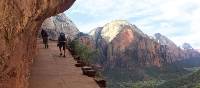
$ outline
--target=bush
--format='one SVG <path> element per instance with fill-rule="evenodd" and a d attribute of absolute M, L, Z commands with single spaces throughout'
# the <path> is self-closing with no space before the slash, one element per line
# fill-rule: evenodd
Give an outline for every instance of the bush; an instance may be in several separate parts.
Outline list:
<path fill-rule="evenodd" d="M 76 55 L 80 57 L 80 61 L 81 59 L 85 64 L 90 65 L 92 61 L 96 55 L 96 54 L 95 50 L 93 50 L 87 47 L 86 45 L 82 44 L 77 40 L 73 40 L 70 45 L 70 47 L 74 52 Z"/>

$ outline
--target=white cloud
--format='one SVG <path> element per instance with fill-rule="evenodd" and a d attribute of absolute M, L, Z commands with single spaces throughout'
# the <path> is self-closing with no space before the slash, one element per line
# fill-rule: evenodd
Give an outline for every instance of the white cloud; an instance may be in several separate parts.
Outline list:
<path fill-rule="evenodd" d="M 165 35 L 171 39 L 177 44 L 180 45 L 181 43 L 188 42 L 192 44 L 195 48 L 200 48 L 200 42 L 197 37 L 200 37 L 200 0 L 77 0 L 75 4 L 70 10 L 67 14 L 70 14 L 72 20 L 78 23 L 78 27 L 79 27 L 81 31 L 88 32 L 89 30 L 99 26 L 101 26 L 115 19 L 122 19 L 129 20 L 129 21 L 137 26 L 143 31 L 148 34 L 152 34 L 158 32 Z M 84 18 L 85 16 L 90 17 L 90 16 L 95 18 L 92 19 L 88 19 L 88 21 L 83 21 L 79 19 L 78 20 L 78 16 Z M 82 15 L 80 14 L 84 14 L 84 16 Z M 176 34 L 178 35 L 173 35 Z"/>

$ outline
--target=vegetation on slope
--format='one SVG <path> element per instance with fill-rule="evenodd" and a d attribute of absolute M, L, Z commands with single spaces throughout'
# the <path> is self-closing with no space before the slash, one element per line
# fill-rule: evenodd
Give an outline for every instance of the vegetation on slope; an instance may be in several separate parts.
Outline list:
<path fill-rule="evenodd" d="M 171 80 L 162 84 L 157 87 L 160 88 L 200 88 L 200 70 L 196 72 L 195 72 L 192 74 L 182 77 L 177 79 Z"/>
<path fill-rule="evenodd" d="M 87 64 L 91 64 L 91 63 L 94 59 L 95 55 L 96 57 L 96 52 L 93 50 L 87 47 L 86 45 L 82 44 L 77 40 L 73 40 L 70 45 L 70 47 L 74 52 L 76 55 L 80 57 L 80 61 L 81 60 Z"/>
<path fill-rule="evenodd" d="M 152 66 L 150 67 L 137 67 L 137 69 L 133 70 L 129 70 L 120 68 L 116 69 L 110 69 L 103 73 L 106 74 L 107 79 L 109 82 L 109 88 L 156 88 L 156 86 L 157 86 L 168 80 L 181 77 L 189 73 L 189 72 L 181 68 L 176 68 L 176 67 L 172 65 L 168 65 L 167 67 L 163 67 L 161 68 Z"/>
<path fill-rule="evenodd" d="M 106 75 L 107 79 L 109 82 L 109 87 L 107 88 L 197 88 L 199 87 L 200 88 L 200 82 L 198 77 L 200 77 L 200 71 L 198 71 L 200 66 L 200 59 L 196 58 L 192 58 L 189 60 L 185 60 L 171 64 L 165 64 L 164 66 L 160 67 L 151 66 L 145 67 L 135 67 L 135 69 L 129 70 L 126 68 L 105 69 L 104 74 Z"/>

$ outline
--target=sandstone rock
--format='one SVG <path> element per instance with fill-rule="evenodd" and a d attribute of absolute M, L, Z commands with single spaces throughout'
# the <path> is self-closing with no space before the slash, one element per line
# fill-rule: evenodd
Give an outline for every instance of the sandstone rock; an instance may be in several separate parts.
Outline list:
<path fill-rule="evenodd" d="M 183 50 L 182 51 L 180 47 L 179 47 L 172 41 L 163 35 L 159 33 L 156 33 L 154 36 L 156 41 L 160 44 L 162 44 L 160 45 L 165 47 L 165 49 L 164 50 L 166 54 L 165 57 L 170 59 L 171 61 L 170 62 L 178 61 L 179 60 L 186 59 L 186 58 L 185 54 Z"/>
<path fill-rule="evenodd" d="M 28 83 L 27 76 L 29 71 L 29 67 L 32 61 L 32 60 L 36 54 L 36 38 L 37 32 L 42 23 L 46 18 L 64 11 L 68 9 L 73 3 L 76 0 L 1 0 L 0 3 L 0 55 L 0 59 L 2 63 L 2 65 L 0 65 L 0 69 L 4 69 L 0 71 L 0 88 L 26 88 L 28 87 Z"/>
<path fill-rule="evenodd" d="M 106 76 L 108 80 L 113 81 L 113 80 L 119 82 L 122 80 L 131 80 L 129 81 L 138 80 L 146 80 L 151 79 L 151 72 L 154 71 L 157 75 L 154 76 L 160 77 L 161 76 L 157 73 L 164 74 L 168 71 L 172 69 L 176 71 L 178 68 L 175 66 L 177 62 L 195 57 L 199 58 L 198 54 L 194 53 L 193 50 L 184 50 L 179 47 L 172 41 L 163 35 L 159 33 L 155 34 L 155 36 L 151 37 L 145 34 L 139 29 L 135 26 L 127 22 L 128 21 L 116 20 L 118 21 L 113 21 L 109 23 L 102 27 L 98 27 L 92 30 L 89 34 L 91 36 L 87 36 L 87 41 L 86 45 L 94 46 L 95 49 L 99 50 L 99 54 L 95 63 L 102 67 L 102 71 L 104 76 Z M 158 73 L 155 71 L 159 71 Z"/>
<path fill-rule="evenodd" d="M 95 43 L 95 47 L 100 50 L 100 56 L 98 59 L 98 63 L 100 63 L 105 67 L 113 68 L 118 67 L 128 68 L 135 67 L 135 65 L 147 66 L 151 65 L 160 67 L 164 64 L 169 63 L 171 63 L 185 59 L 189 59 L 192 55 L 187 56 L 189 55 L 185 51 L 180 48 L 176 46 L 176 44 L 166 37 L 157 32 L 154 37 L 150 37 L 142 32 L 142 31 L 135 26 L 131 24 L 126 21 L 121 20 L 117 20 L 110 23 L 109 23 L 102 27 L 97 27 L 99 28 L 93 29 L 89 34 L 94 38 L 92 38 Z"/>
<path fill-rule="evenodd" d="M 92 70 L 92 67 L 86 66 L 85 66 L 80 69 L 84 70 Z"/>
<path fill-rule="evenodd" d="M 191 45 L 188 43 L 184 43 L 182 46 L 182 48 L 186 50 L 189 49 L 193 49 Z"/>
<path fill-rule="evenodd" d="M 188 43 L 184 43 L 182 46 L 183 51 L 184 51 L 187 58 L 193 58 L 200 57 L 200 54 L 197 50 L 193 49 L 193 47 Z"/>
<path fill-rule="evenodd" d="M 95 47 L 94 42 L 90 36 L 79 36 L 79 39 L 78 37 L 79 42 L 80 42 L 86 46 L 91 49 L 94 49 Z"/>
<path fill-rule="evenodd" d="M 82 63 L 78 63 L 74 65 L 77 67 L 82 67 L 86 65 Z"/>
<path fill-rule="evenodd" d="M 96 71 L 91 67 L 89 66 L 85 66 L 81 68 L 83 72 L 83 74 L 89 76 L 90 77 L 94 77 L 96 75 Z"/>
<path fill-rule="evenodd" d="M 74 23 L 63 13 L 57 15 L 46 19 L 42 24 L 41 29 L 43 29 L 47 30 L 47 31 L 49 35 L 49 39 L 53 40 L 57 40 L 59 36 L 60 33 L 62 32 L 66 34 L 66 37 L 70 36 L 69 37 L 72 39 L 74 39 L 79 32 L 79 31 Z"/>
<path fill-rule="evenodd" d="M 95 42 L 96 47 L 100 50 L 100 56 L 102 56 L 98 59 L 101 59 L 100 62 L 101 63 L 109 65 L 111 65 L 107 67 L 112 67 L 119 66 L 124 67 L 134 65 L 134 63 L 138 63 L 143 64 L 152 63 L 160 65 L 160 60 L 158 55 L 157 57 L 158 59 L 154 58 L 156 57 L 153 58 L 153 56 L 156 56 L 156 50 L 160 49 L 154 47 L 160 45 L 148 38 L 149 37 L 145 34 L 135 26 L 131 24 L 126 21 L 118 21 L 118 20 L 107 24 L 103 27 L 100 27 L 91 31 L 90 34 L 93 38 L 96 43 Z M 108 34 L 113 34 L 115 35 L 110 35 Z M 150 44 L 148 45 L 145 44 Z M 136 61 L 134 62 L 131 61 Z"/>
<path fill-rule="evenodd" d="M 87 75 L 89 77 L 95 77 L 96 73 L 96 71 L 94 70 L 82 70 L 84 75 Z"/>
<path fill-rule="evenodd" d="M 143 36 L 145 36 L 145 34 L 137 28 L 135 28 L 137 27 L 133 25 L 124 20 L 117 20 L 113 21 L 105 25 L 101 31 L 101 35 L 103 39 L 104 38 L 107 42 L 111 42 L 123 29 L 124 26 L 128 25 L 138 33 L 142 35 Z"/>
<path fill-rule="evenodd" d="M 100 78 L 96 78 L 94 79 L 100 87 L 101 88 L 106 88 L 106 80 Z"/>
<path fill-rule="evenodd" d="M 162 45 L 172 46 L 176 46 L 176 44 L 172 41 L 166 37 L 159 33 L 155 33 L 157 34 L 154 34 L 154 37 L 156 41 Z"/>

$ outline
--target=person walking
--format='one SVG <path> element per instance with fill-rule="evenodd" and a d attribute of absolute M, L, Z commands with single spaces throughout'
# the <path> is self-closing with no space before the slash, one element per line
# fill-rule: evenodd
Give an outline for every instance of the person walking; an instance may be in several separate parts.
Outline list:
<path fill-rule="evenodd" d="M 43 41 L 43 43 L 46 49 L 47 47 L 48 49 L 48 34 L 46 30 L 42 29 L 41 33 Z"/>
<path fill-rule="evenodd" d="M 58 38 L 58 42 L 57 46 L 59 47 L 60 52 L 60 56 L 64 55 L 62 56 L 65 57 L 65 53 L 66 49 L 65 51 L 66 47 L 66 41 L 67 41 L 64 33 L 62 32 L 61 32 Z M 63 52 L 62 54 L 62 50 L 63 48 Z"/>

